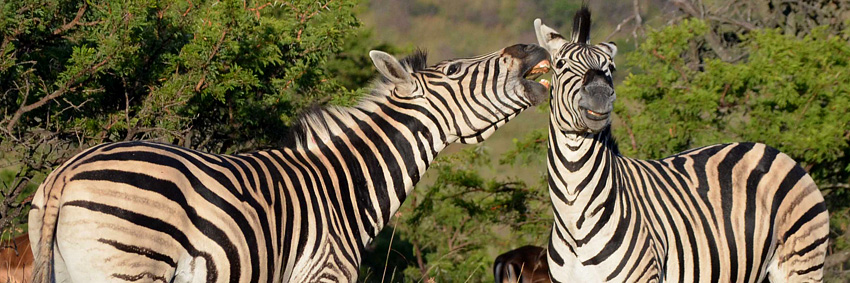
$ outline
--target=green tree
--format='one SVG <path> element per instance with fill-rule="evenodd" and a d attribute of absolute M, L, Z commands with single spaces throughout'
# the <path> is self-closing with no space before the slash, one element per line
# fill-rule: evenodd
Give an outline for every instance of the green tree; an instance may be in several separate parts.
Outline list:
<path fill-rule="evenodd" d="M 404 272 L 406 281 L 432 278 L 437 282 L 492 282 L 493 255 L 527 244 L 543 245 L 547 242 L 552 220 L 545 178 L 542 174 L 537 183 L 527 184 L 514 177 L 484 178 L 478 172 L 479 168 L 490 165 L 490 155 L 482 146 L 468 148 L 458 153 L 441 158 L 430 168 L 437 180 L 432 184 L 420 187 L 401 211 L 401 216 L 395 227 L 405 240 L 410 242 L 416 259 Z M 524 153 L 537 152 L 523 147 L 528 143 L 538 145 L 541 138 L 545 141 L 545 132 L 538 132 L 525 140 L 517 142 L 518 148 L 523 148 Z M 514 155 L 512 150 L 501 162 L 513 163 L 519 166 L 534 162 L 541 162 L 546 159 L 528 159 Z M 540 150 L 545 151 L 545 145 Z"/>
<path fill-rule="evenodd" d="M 334 74 L 365 67 L 338 63 L 349 59 L 336 57 L 345 42 L 359 32 L 359 22 L 354 14 L 355 0 L 319 1 L 298 0 L 271 3 L 246 1 L 58 1 L 24 0 L 0 2 L 2 40 L 0 50 L 0 167 L 3 171 L 0 201 L 0 229 L 25 222 L 27 199 L 41 179 L 60 163 L 86 147 L 103 142 L 145 139 L 166 142 L 217 153 L 229 153 L 279 145 L 284 138 L 282 134 L 302 107 L 318 102 L 348 103 L 357 97 L 355 89 L 363 82 L 343 76 L 339 81 Z M 329 70 L 329 60 L 348 69 Z"/>

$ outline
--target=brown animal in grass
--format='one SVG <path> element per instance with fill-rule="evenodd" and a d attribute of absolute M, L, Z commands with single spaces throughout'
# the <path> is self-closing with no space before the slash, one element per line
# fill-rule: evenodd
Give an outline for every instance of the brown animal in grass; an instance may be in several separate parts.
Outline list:
<path fill-rule="evenodd" d="M 33 265 L 33 256 L 28 235 L 24 234 L 9 240 L 0 241 L 0 282 L 5 283 L 17 283 L 30 282 Z"/>
<path fill-rule="evenodd" d="M 541 247 L 527 245 L 502 254 L 495 259 L 493 271 L 496 283 L 547 283 L 551 282 L 549 272 L 546 249 Z"/>

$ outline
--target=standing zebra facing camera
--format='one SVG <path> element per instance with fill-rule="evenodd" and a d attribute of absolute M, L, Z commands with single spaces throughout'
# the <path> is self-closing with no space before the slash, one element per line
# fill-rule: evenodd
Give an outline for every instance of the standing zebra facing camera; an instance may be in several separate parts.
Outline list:
<path fill-rule="evenodd" d="M 828 239 L 828 216 L 823 196 L 809 175 L 791 158 L 775 149 L 759 143 L 730 143 L 697 148 L 658 160 L 639 160 L 620 156 L 610 131 L 610 116 L 616 95 L 612 84 L 613 58 L 617 49 L 613 43 L 589 44 L 590 12 L 584 8 L 576 13 L 571 39 L 567 40 L 554 30 L 535 20 L 535 29 L 539 43 L 550 51 L 554 67 L 550 120 L 548 160 L 550 192 L 555 219 L 548 250 L 548 260 L 552 282 L 764 282 L 819 282 L 823 280 L 823 271 Z"/>
<path fill-rule="evenodd" d="M 549 71 L 548 53 L 537 45 L 515 45 L 480 57 L 445 61 L 427 68 L 425 54 L 420 52 L 400 61 L 385 52 L 371 51 L 370 56 L 382 77 L 374 82 L 371 94 L 354 107 L 331 107 L 304 114 L 291 145 L 280 149 L 236 155 L 217 155 L 153 142 L 129 142 L 98 145 L 77 155 L 51 173 L 35 194 L 28 224 L 35 257 L 34 282 L 162 281 L 167 282 L 343 282 L 356 280 L 363 249 L 388 222 L 438 153 L 451 143 L 479 143 L 526 108 L 545 100 L 549 87 L 528 78 Z"/>

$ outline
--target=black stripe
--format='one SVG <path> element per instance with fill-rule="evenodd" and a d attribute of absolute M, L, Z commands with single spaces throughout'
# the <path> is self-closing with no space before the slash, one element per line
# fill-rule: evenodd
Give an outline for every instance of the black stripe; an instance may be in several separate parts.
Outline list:
<path fill-rule="evenodd" d="M 352 117 L 367 139 L 372 142 L 373 146 L 377 149 L 377 153 L 373 152 L 369 153 L 369 158 L 373 163 L 366 163 L 370 169 L 370 173 L 372 168 L 376 171 L 380 171 L 382 176 L 388 173 L 391 180 L 397 193 L 401 191 L 400 197 L 405 195 L 401 172 L 398 162 L 394 157 L 390 146 L 384 142 L 383 138 L 385 134 L 374 129 L 365 121 Z M 390 221 L 390 200 L 388 192 L 389 188 L 386 180 L 383 180 L 381 187 L 375 186 L 376 194 L 378 198 L 380 210 L 384 224 Z M 376 114 L 369 117 L 373 122 L 380 119 Z M 390 127 L 385 131 L 396 131 L 394 128 Z M 361 150 L 365 150 L 368 148 L 365 144 Z M 402 181 L 401 186 L 398 183 Z"/>
<path fill-rule="evenodd" d="M 219 227 L 199 215 L 194 207 L 188 203 L 180 187 L 169 180 L 162 180 L 144 174 L 114 170 L 98 170 L 82 172 L 75 175 L 71 180 L 109 180 L 110 182 L 121 183 L 159 194 L 176 203 L 186 212 L 188 220 L 200 231 L 212 240 L 224 250 L 230 267 L 230 281 L 238 281 L 241 273 L 240 268 L 239 254 L 235 245 Z M 205 188 L 194 176 L 187 174 L 188 170 L 184 174 L 189 180 L 196 192 L 204 196 L 207 201 L 219 208 L 232 217 L 241 219 L 234 219 L 237 225 L 247 225 L 246 221 L 240 212 Z M 252 229 L 242 232 L 251 236 L 245 238 L 250 242 L 254 239 Z M 179 165 L 168 162 L 162 162 L 178 169 L 187 169 Z M 135 156 L 143 156 L 142 152 L 135 152 Z M 256 242 L 254 242 L 248 246 L 256 246 Z M 256 260 L 256 255 L 252 255 L 252 259 Z M 163 156 L 163 161 L 170 159 Z M 207 199 L 206 195 L 212 196 Z"/>
<path fill-rule="evenodd" d="M 796 165 L 791 168 L 791 169 L 785 176 L 773 196 L 773 199 L 771 205 L 771 211 L 770 215 L 771 223 L 768 227 L 767 235 L 774 235 L 775 224 L 771 221 L 776 218 L 779 208 L 789 192 L 797 182 L 807 174 L 800 166 Z M 766 237 L 763 246 L 762 254 L 761 258 L 764 263 L 769 255 L 770 246 L 771 247 L 775 237 Z"/>
<path fill-rule="evenodd" d="M 136 254 L 144 256 L 157 261 L 163 262 L 167 264 L 173 268 L 177 268 L 177 263 L 170 257 L 164 254 L 155 251 L 151 249 L 138 246 L 132 245 L 123 244 L 117 241 L 102 238 L 98 238 L 98 242 L 110 245 L 119 250 L 124 252 Z"/>
<path fill-rule="evenodd" d="M 802 249 L 794 252 L 794 253 L 786 255 L 783 256 L 785 261 L 789 259 L 793 256 L 802 256 L 812 251 L 820 246 L 825 244 L 828 240 L 828 236 L 823 236 Z"/>
<path fill-rule="evenodd" d="M 282 218 L 281 197 L 285 194 L 283 177 L 277 169 L 275 165 L 279 165 L 284 167 L 281 163 L 277 163 L 262 154 L 257 153 L 240 158 L 252 165 L 257 173 L 260 184 L 254 189 L 260 191 L 264 197 L 268 199 L 265 206 L 261 206 L 252 198 L 246 198 L 251 207 L 256 211 L 266 246 L 267 269 L 266 271 L 269 279 L 273 278 L 276 250 L 281 248 L 283 238 L 282 234 L 286 234 L 281 229 L 281 222 L 285 221 L 288 223 L 292 221 Z M 272 237 L 273 233 L 266 211 L 269 204 L 274 205 L 271 212 L 274 216 L 276 226 L 274 232 L 277 243 L 275 246 Z M 270 176 L 266 176 L 262 169 L 266 168 Z M 257 161 L 263 162 L 262 167 Z M 271 194 L 275 194 L 273 200 Z"/>
<path fill-rule="evenodd" d="M 746 271 L 744 279 L 745 282 L 750 282 L 753 276 L 760 276 L 764 267 L 765 262 L 759 262 L 756 268 L 754 254 L 756 247 L 755 238 L 754 240 L 757 206 L 758 186 L 764 176 L 769 170 L 772 164 L 779 152 L 770 147 L 766 147 L 755 168 L 750 172 L 746 185 L 746 203 L 744 219 L 745 223 L 745 243 L 748 248 L 745 249 L 746 255 L 746 263 L 745 267 Z"/>
<path fill-rule="evenodd" d="M 122 274 L 114 273 L 110 276 L 126 281 L 134 282 L 143 279 L 147 277 L 154 281 L 154 282 L 161 281 L 165 283 L 169 282 L 162 276 L 156 275 L 152 273 L 148 272 L 142 272 L 142 273 L 135 275 Z"/>
<path fill-rule="evenodd" d="M 334 227 L 331 225 L 335 222 L 330 219 L 339 215 L 337 209 L 342 209 L 336 199 L 336 188 L 331 187 L 332 183 L 330 176 L 318 159 L 312 152 L 304 152 L 303 155 L 297 153 L 292 156 L 299 159 L 303 164 L 312 164 L 313 166 L 306 166 L 306 169 L 310 171 L 310 175 L 316 179 L 316 185 L 314 193 L 314 198 L 318 203 L 319 208 L 324 210 L 325 218 L 317 218 L 317 224 L 322 225 L 327 225 L 328 234 L 331 235 L 328 240 L 336 242 L 339 247 L 347 246 L 340 241 L 346 234 L 342 227 Z M 356 264 L 359 260 L 354 259 L 350 254 L 342 252 L 344 250 L 337 250 L 332 256 L 341 253 L 345 256 L 347 262 Z M 312 167 L 314 166 L 320 169 L 318 172 Z M 316 244 L 316 249 L 320 246 Z M 354 247 L 349 244 L 348 247 Z M 320 179 L 323 183 L 319 183 Z M 330 210 L 334 210 L 333 214 Z M 323 196 L 322 192 L 326 193 Z"/>
<path fill-rule="evenodd" d="M 825 266 L 823 265 L 825 264 L 821 263 L 804 270 L 794 271 L 799 275 L 801 275 L 816 271 L 820 270 Z"/>
<path fill-rule="evenodd" d="M 712 202 L 708 196 L 708 192 L 710 189 L 706 172 L 706 165 L 709 159 L 714 156 L 729 144 L 724 144 L 705 148 L 697 153 L 691 156 L 693 163 L 693 169 L 695 172 L 698 183 L 696 190 L 706 208 L 706 210 L 711 217 L 711 221 L 716 225 L 719 224 Z M 714 248 L 709 248 L 709 250 L 712 269 L 710 282 L 718 282 L 720 279 L 720 262 L 718 250 Z M 709 229 L 710 223 L 704 222 L 705 230 L 704 228 L 705 235 L 712 236 L 711 230 Z"/>
<path fill-rule="evenodd" d="M 348 196 L 352 195 L 351 189 L 353 185 L 348 183 L 348 179 L 351 177 L 342 164 L 346 163 L 343 156 L 339 156 L 344 160 L 339 159 L 330 148 L 322 143 L 320 143 L 318 148 L 328 161 L 330 168 L 326 168 L 322 173 L 323 178 L 327 184 L 331 184 L 334 179 L 332 175 L 338 183 L 336 188 L 328 188 L 327 191 L 333 195 L 330 198 L 333 207 L 337 216 L 341 219 L 343 224 L 347 224 L 347 230 L 339 236 L 342 237 L 350 233 L 353 238 L 345 237 L 348 241 L 346 246 L 351 247 L 357 254 L 356 256 L 359 260 L 360 254 L 360 249 L 363 243 L 360 233 L 360 226 L 358 222 L 362 223 L 363 219 L 360 219 L 358 212 L 355 212 L 355 199 L 352 199 Z M 335 147 L 340 141 L 340 137 L 335 137 L 330 141 Z M 345 146 L 336 148 L 338 152 L 349 151 Z M 316 158 L 313 163 L 320 163 Z M 358 259 L 352 263 L 359 263 Z"/>
<path fill-rule="evenodd" d="M 733 282 L 738 280 L 738 251 L 734 229 L 732 226 L 733 218 L 732 211 L 735 193 L 735 188 L 732 182 L 734 168 L 743 157 L 747 153 L 753 148 L 754 144 L 750 143 L 741 143 L 731 149 L 727 153 L 725 157 L 718 165 L 718 181 L 720 186 L 721 200 L 721 205 L 725 225 L 726 243 L 729 247 L 731 256 L 729 266 L 731 270 L 729 281 Z"/>
<path fill-rule="evenodd" d="M 684 277 L 684 264 L 691 263 L 695 271 L 693 281 L 699 281 L 700 276 L 700 272 L 696 272 L 699 268 L 700 251 L 693 223 L 695 219 L 694 214 L 690 209 L 694 205 L 688 206 L 685 200 L 685 195 L 691 195 L 681 191 L 681 187 L 677 187 L 673 179 L 679 176 L 671 176 L 671 171 L 665 170 L 669 168 L 658 161 L 647 161 L 646 163 L 651 166 L 656 170 L 657 174 L 653 174 L 656 178 L 660 177 L 667 185 L 662 191 L 676 210 L 682 221 L 684 227 L 676 227 L 674 222 L 669 223 L 671 227 L 679 232 L 683 231 L 688 234 L 686 239 L 690 244 L 690 255 L 693 257 L 689 260 L 682 259 L 680 263 L 681 270 L 680 275 Z M 705 236 L 712 242 L 715 240 L 709 230 L 704 226 L 706 232 Z M 691 197 L 691 204 L 695 204 L 696 200 Z M 702 213 L 696 212 L 696 214 L 702 217 Z M 679 199 L 673 197 L 674 192 Z M 701 220 L 706 224 L 704 217 Z M 683 180 L 678 184 L 684 184 Z"/>
<path fill-rule="evenodd" d="M 783 237 L 783 242 L 785 242 L 794 234 L 805 224 L 811 222 L 814 218 L 822 213 L 826 213 L 826 207 L 823 202 L 819 202 L 813 206 L 797 219 L 793 225 L 786 231 Z"/>
<path fill-rule="evenodd" d="M 348 187 L 356 198 L 352 200 L 353 209 L 357 209 L 361 223 L 361 227 L 369 236 L 377 234 L 369 220 L 370 219 L 377 219 L 377 213 L 373 209 L 369 209 L 372 205 L 365 175 L 356 155 L 354 153 L 357 147 L 362 147 L 363 145 L 358 136 L 351 134 L 349 140 L 354 150 L 350 149 L 348 145 L 340 138 L 331 139 L 333 144 L 342 159 L 340 166 L 344 166 L 343 170 L 335 170 L 339 175 L 341 171 L 349 175 L 351 179 L 351 183 Z M 359 229 L 356 229 L 357 233 L 359 236 Z M 362 239 L 359 243 L 363 244 Z"/>

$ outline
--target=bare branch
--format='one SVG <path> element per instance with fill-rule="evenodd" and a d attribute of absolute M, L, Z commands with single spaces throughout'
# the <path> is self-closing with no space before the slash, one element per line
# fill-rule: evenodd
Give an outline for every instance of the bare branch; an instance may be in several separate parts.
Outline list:
<path fill-rule="evenodd" d="M 68 30 L 79 24 L 79 21 L 85 12 L 87 8 L 87 4 L 83 2 L 83 4 L 78 11 L 75 17 L 72 21 L 67 23 L 53 31 L 53 35 L 58 35 L 63 32 Z"/>
<path fill-rule="evenodd" d="M 635 44 L 637 44 L 637 39 L 639 35 L 637 31 L 641 31 L 642 34 L 642 27 L 643 21 L 641 15 L 640 17 L 639 0 L 634 0 L 633 3 L 633 15 L 635 18 L 635 26 L 632 32 L 632 34 L 635 40 Z"/>
<path fill-rule="evenodd" d="M 710 29 L 705 37 L 706 41 L 711 47 L 713 51 L 717 54 L 720 59 L 726 62 L 730 62 L 732 58 L 723 46 L 719 36 L 712 30 Z M 695 8 L 689 1 L 683 0 L 671 0 L 671 2 L 681 10 L 692 17 L 700 19 L 704 19 L 704 15 Z"/>
<path fill-rule="evenodd" d="M 729 18 L 722 17 L 716 16 L 711 16 L 711 15 L 706 17 L 707 19 L 723 23 L 732 24 L 739 26 L 749 31 L 751 31 L 756 29 L 758 28 L 754 25 L 750 23 L 733 19 Z"/>
<path fill-rule="evenodd" d="M 110 60 L 112 56 L 108 56 L 106 59 L 72 76 L 63 86 L 34 103 L 27 105 L 25 100 L 22 102 L 21 106 L 7 123 L 5 128 L 7 132 L 13 132 L 14 127 L 21 117 L 24 114 L 42 106 L 50 101 L 76 89 L 71 86 L 78 81 L 77 80 L 86 75 L 92 74 L 98 70 Z"/>
<path fill-rule="evenodd" d="M 842 189 L 850 189 L 850 184 L 840 183 L 836 183 L 834 184 L 830 184 L 822 185 L 821 188 L 822 189 L 841 188 Z"/>
<path fill-rule="evenodd" d="M 618 24 L 613 32 L 608 35 L 604 40 L 606 42 L 610 41 L 610 38 L 620 31 L 623 25 L 637 18 L 633 15 L 628 17 Z"/>

